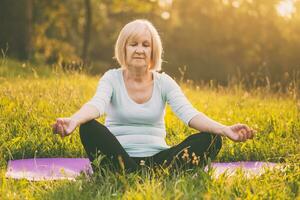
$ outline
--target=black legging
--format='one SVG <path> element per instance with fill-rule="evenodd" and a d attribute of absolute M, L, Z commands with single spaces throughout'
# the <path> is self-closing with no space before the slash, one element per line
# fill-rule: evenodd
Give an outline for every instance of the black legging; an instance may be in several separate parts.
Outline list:
<path fill-rule="evenodd" d="M 101 166 L 107 164 L 114 169 L 124 169 L 129 172 L 135 171 L 139 169 L 143 166 L 154 167 L 156 166 L 181 168 L 188 169 L 197 166 L 204 166 L 209 156 L 212 161 L 215 158 L 222 146 L 222 139 L 220 136 L 205 132 L 201 133 L 197 133 L 189 136 L 182 142 L 168 149 L 162 151 L 150 157 L 130 157 L 113 134 L 109 131 L 107 127 L 94 120 L 92 120 L 80 126 L 80 138 L 89 159 L 92 163 L 93 169 L 95 170 L 97 166 L 92 162 L 101 154 L 106 156 L 104 158 L 101 162 Z"/>

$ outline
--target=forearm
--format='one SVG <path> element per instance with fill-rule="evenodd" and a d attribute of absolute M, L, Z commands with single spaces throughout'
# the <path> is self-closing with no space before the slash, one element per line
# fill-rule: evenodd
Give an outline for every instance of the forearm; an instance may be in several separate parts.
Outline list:
<path fill-rule="evenodd" d="M 71 119 L 76 120 L 78 126 L 86 122 L 96 118 L 99 117 L 99 112 L 95 106 L 86 104 L 82 106 L 80 110 L 79 110 L 74 114 L 71 117 Z"/>
<path fill-rule="evenodd" d="M 208 132 L 213 133 L 219 135 L 224 135 L 223 130 L 227 126 L 213 120 L 208 117 L 203 113 L 200 112 L 199 114 L 192 118 L 189 122 L 189 126 L 201 132 Z"/>

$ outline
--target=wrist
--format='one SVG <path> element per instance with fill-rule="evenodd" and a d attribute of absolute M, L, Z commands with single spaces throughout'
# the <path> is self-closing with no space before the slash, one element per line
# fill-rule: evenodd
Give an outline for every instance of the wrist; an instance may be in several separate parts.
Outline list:
<path fill-rule="evenodd" d="M 222 125 L 218 128 L 217 133 L 218 134 L 222 136 L 227 136 L 226 133 L 226 129 L 229 127 L 225 125 Z"/>
<path fill-rule="evenodd" d="M 77 118 L 72 116 L 71 119 L 74 123 L 75 122 L 77 128 L 80 124 L 80 120 Z"/>

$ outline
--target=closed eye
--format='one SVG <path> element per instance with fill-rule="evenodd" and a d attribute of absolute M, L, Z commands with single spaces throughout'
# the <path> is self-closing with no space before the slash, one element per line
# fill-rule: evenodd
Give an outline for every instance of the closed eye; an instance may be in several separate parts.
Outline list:
<path fill-rule="evenodd" d="M 148 42 L 144 42 L 142 45 L 145 47 L 150 47 L 150 43 Z M 133 47 L 138 45 L 138 43 L 136 42 L 132 42 L 128 44 L 131 46 L 133 46 Z"/>
<path fill-rule="evenodd" d="M 136 46 L 138 44 L 136 43 L 130 43 L 130 46 Z"/>

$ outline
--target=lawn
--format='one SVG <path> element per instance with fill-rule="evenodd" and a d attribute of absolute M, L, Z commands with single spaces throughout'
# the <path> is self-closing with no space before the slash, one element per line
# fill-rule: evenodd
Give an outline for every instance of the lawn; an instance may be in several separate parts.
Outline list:
<path fill-rule="evenodd" d="M 114 174 L 109 171 L 103 176 L 99 174 L 89 178 L 81 176 L 75 181 L 32 182 L 25 180 L 15 180 L 5 178 L 7 163 L 9 159 L 52 157 L 86 157 L 84 150 L 81 145 L 77 129 L 70 137 L 62 139 L 58 136 L 52 134 L 51 125 L 57 117 L 66 117 L 71 115 L 93 96 L 100 76 L 90 76 L 83 73 L 72 72 L 64 73 L 58 68 L 38 67 L 28 63 L 21 63 L 9 60 L 0 62 L 0 195 L 0 199 L 147 199 L 300 199 L 300 101 L 293 92 L 285 94 L 273 93 L 266 88 L 258 88 L 246 91 L 243 87 L 238 84 L 225 88 L 194 84 L 186 82 L 181 83 L 182 89 L 195 107 L 212 118 L 227 125 L 239 122 L 247 124 L 257 130 L 255 138 L 244 143 L 235 143 L 224 137 L 222 149 L 218 156 L 217 161 L 267 161 L 280 163 L 284 166 L 282 170 L 268 171 L 263 175 L 247 179 L 241 171 L 232 177 L 222 176 L 217 179 L 212 178 L 212 172 L 205 173 L 200 168 L 191 172 L 179 171 L 175 173 L 165 170 L 154 172 L 148 169 L 139 174 Z M 168 106 L 166 116 L 167 143 L 172 146 L 197 131 L 186 127 L 172 112 Z M 104 122 L 103 116 L 99 121 Z"/>

